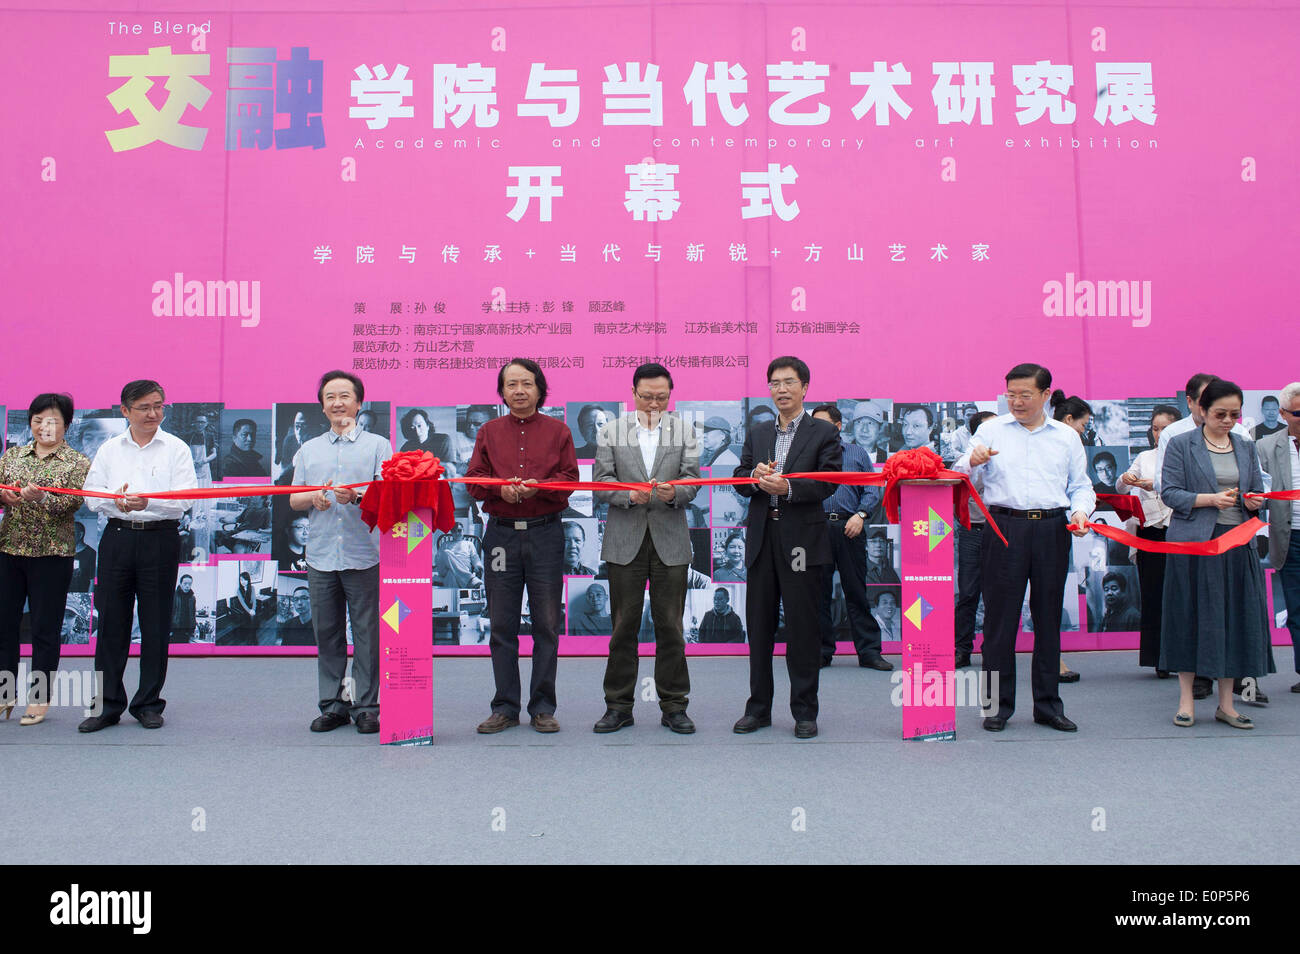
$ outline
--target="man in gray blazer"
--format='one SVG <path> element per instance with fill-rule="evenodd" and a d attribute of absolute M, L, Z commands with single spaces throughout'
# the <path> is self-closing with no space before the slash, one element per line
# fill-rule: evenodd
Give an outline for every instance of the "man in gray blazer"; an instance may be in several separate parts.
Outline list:
<path fill-rule="evenodd" d="M 631 724 L 638 663 L 638 635 L 647 580 L 656 644 L 655 682 L 662 712 L 661 724 L 680 734 L 692 734 L 696 728 L 686 713 L 689 689 L 683 623 L 688 567 L 692 556 L 686 508 L 699 490 L 696 486 L 669 486 L 666 481 L 699 477 L 699 447 L 693 427 L 666 410 L 672 387 L 671 374 L 660 364 L 650 363 L 639 366 L 632 377 L 635 414 L 622 417 L 602 427 L 594 460 L 593 480 L 609 482 L 653 483 L 653 490 L 595 491 L 596 498 L 609 505 L 601 555 L 606 564 L 611 593 L 613 629 L 604 684 L 607 711 L 594 727 L 596 733 L 609 733 Z"/>
<path fill-rule="evenodd" d="M 1292 638 L 1296 672 L 1300 675 L 1300 501 L 1268 500 L 1270 561 L 1281 583 L 1287 611 L 1287 625 Z M 1279 397 L 1280 411 L 1286 422 L 1286 428 L 1261 438 L 1257 443 L 1261 466 L 1271 477 L 1273 490 L 1293 490 L 1300 481 L 1300 382 L 1293 382 L 1284 388 Z M 1300 681 L 1290 687 L 1293 693 L 1300 693 Z"/>

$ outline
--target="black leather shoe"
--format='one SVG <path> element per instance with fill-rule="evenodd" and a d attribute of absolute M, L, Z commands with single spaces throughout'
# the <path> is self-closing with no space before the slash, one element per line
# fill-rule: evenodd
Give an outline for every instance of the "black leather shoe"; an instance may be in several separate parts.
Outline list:
<path fill-rule="evenodd" d="M 161 713 L 152 711 L 147 711 L 141 713 L 137 718 L 140 724 L 147 729 L 157 729 L 162 727 L 164 723 L 164 719 Z"/>
<path fill-rule="evenodd" d="M 693 734 L 696 730 L 695 724 L 687 715 L 685 711 L 677 711 L 663 714 L 661 718 L 661 725 L 668 728 L 675 733 L 682 734 Z"/>
<path fill-rule="evenodd" d="M 771 717 L 760 718 L 748 715 L 745 715 L 734 724 L 733 731 L 738 734 L 746 734 L 771 725 Z"/>
<path fill-rule="evenodd" d="M 606 713 L 595 724 L 592 730 L 596 733 L 609 733 L 614 732 L 624 727 L 634 725 L 633 713 L 627 713 L 612 709 L 607 709 Z"/>
<path fill-rule="evenodd" d="M 90 733 L 99 731 L 110 726 L 118 724 L 120 717 L 112 716 L 93 716 L 87 718 L 80 723 L 77 730 L 82 733 Z"/>
<path fill-rule="evenodd" d="M 1171 672 L 1165 670 L 1157 669 L 1156 668 L 1155 673 L 1158 679 L 1167 679 L 1171 677 Z"/>
<path fill-rule="evenodd" d="M 1300 693 L 1300 682 L 1298 682 L 1292 686 L 1290 690 L 1293 693 Z"/>
<path fill-rule="evenodd" d="M 893 664 L 879 656 L 871 657 L 859 657 L 859 664 L 860 668 L 867 668 L 882 671 L 893 671 L 894 667 Z"/>
<path fill-rule="evenodd" d="M 1046 725 L 1056 730 L 1066 732 L 1073 732 L 1077 731 L 1077 725 L 1067 718 L 1062 715 L 1045 718 L 1035 715 L 1034 722 L 1041 725 Z"/>
<path fill-rule="evenodd" d="M 820 668 L 827 668 L 833 665 L 833 657 L 828 658 L 823 658 L 820 664 Z"/>
<path fill-rule="evenodd" d="M 380 727 L 378 713 L 366 711 L 359 714 L 355 720 L 356 724 L 357 732 L 361 734 L 369 734 L 378 733 Z"/>
<path fill-rule="evenodd" d="M 983 726 L 984 730 L 992 732 L 1000 732 L 1004 730 L 1007 722 L 1006 718 L 999 716 L 991 716 L 983 719 Z"/>
<path fill-rule="evenodd" d="M 327 732 L 349 724 L 351 720 L 347 713 L 327 712 L 319 716 L 311 723 L 310 728 L 311 732 Z"/>
<path fill-rule="evenodd" d="M 971 658 L 969 653 L 959 652 L 955 654 L 954 664 L 954 668 L 957 669 L 965 668 L 971 664 Z"/>
<path fill-rule="evenodd" d="M 817 725 L 815 721 L 807 720 L 800 720 L 795 722 L 794 733 L 795 737 L 801 739 L 807 739 L 816 737 L 818 733 Z"/>
<path fill-rule="evenodd" d="M 1067 670 L 1064 672 L 1059 673 L 1059 682 L 1064 683 L 1072 683 L 1079 682 L 1081 678 L 1080 674 L 1073 671 Z"/>
<path fill-rule="evenodd" d="M 1212 680 L 1198 676 L 1193 679 L 1193 698 L 1197 700 L 1206 698 L 1211 694 L 1212 688 Z"/>

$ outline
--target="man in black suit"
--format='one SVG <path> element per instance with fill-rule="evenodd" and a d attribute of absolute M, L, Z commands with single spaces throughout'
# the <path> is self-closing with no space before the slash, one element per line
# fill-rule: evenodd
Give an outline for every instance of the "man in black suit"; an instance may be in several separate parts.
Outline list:
<path fill-rule="evenodd" d="M 774 692 L 772 659 L 780 607 L 784 605 L 787 640 L 786 662 L 791 685 L 791 709 L 797 738 L 813 738 L 817 732 L 820 635 L 817 624 L 823 567 L 832 562 L 828 525 L 822 501 L 834 493 L 835 484 L 811 479 L 786 480 L 782 473 L 841 471 L 842 450 L 837 429 L 832 424 L 809 416 L 803 406 L 810 379 L 809 367 L 796 356 L 776 357 L 767 368 L 768 386 L 778 413 L 777 421 L 753 426 L 746 436 L 736 476 L 757 477 L 758 485 L 742 484 L 735 489 L 749 499 L 746 544 L 748 583 L 746 590 L 751 692 L 744 716 L 733 726 L 736 733 L 747 733 L 770 724 Z"/>

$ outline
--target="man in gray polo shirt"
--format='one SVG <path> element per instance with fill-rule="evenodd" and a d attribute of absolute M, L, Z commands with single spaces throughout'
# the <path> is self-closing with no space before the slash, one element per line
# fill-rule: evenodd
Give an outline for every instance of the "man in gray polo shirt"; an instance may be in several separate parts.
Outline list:
<path fill-rule="evenodd" d="M 309 727 L 315 732 L 330 731 L 355 720 L 359 733 L 378 732 L 379 606 L 379 535 L 371 532 L 362 520 L 359 504 L 361 491 L 340 486 L 378 478 L 384 461 L 393 455 L 387 439 L 355 426 L 365 394 L 361 379 L 344 371 L 330 371 L 321 377 L 318 396 L 331 430 L 302 444 L 292 460 L 296 484 L 312 486 L 339 486 L 335 489 L 291 494 L 290 505 L 294 510 L 310 512 L 306 558 L 313 627 L 318 648 L 319 715 Z M 354 654 L 351 705 L 342 698 L 347 659 L 346 621 L 351 616 Z"/>

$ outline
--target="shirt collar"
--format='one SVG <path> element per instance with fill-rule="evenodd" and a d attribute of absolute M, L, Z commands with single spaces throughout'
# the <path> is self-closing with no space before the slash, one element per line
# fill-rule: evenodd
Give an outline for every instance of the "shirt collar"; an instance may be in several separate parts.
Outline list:
<path fill-rule="evenodd" d="M 786 428 L 782 430 L 779 414 L 775 422 L 777 433 L 784 434 L 793 432 L 799 425 L 808 412 L 805 409 L 801 414 L 794 418 Z"/>
<path fill-rule="evenodd" d="M 638 433 L 653 434 L 658 433 L 664 422 L 665 416 L 661 414 L 654 426 L 649 428 L 644 426 L 641 422 L 639 415 L 633 412 L 633 417 L 635 428 Z"/>
<path fill-rule="evenodd" d="M 161 443 L 161 439 L 164 432 L 161 427 L 156 431 L 154 436 L 147 444 L 142 446 L 137 444 L 131 436 L 130 426 L 117 438 L 123 443 L 142 451 L 156 443 Z"/>
<path fill-rule="evenodd" d="M 342 434 L 337 433 L 331 428 L 327 433 L 330 443 L 337 443 L 340 441 L 347 441 L 351 443 L 356 441 L 360 432 L 358 427 L 354 424 L 348 431 Z"/>
<path fill-rule="evenodd" d="M 535 409 L 533 413 L 528 418 L 521 418 L 508 411 L 506 416 L 510 418 L 513 423 L 524 425 L 532 423 L 542 416 L 539 409 Z"/>

